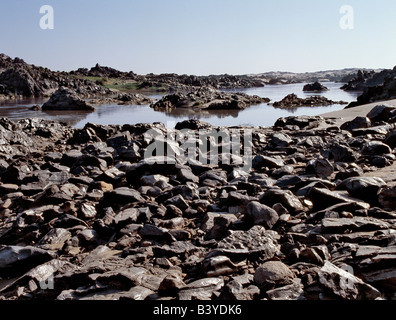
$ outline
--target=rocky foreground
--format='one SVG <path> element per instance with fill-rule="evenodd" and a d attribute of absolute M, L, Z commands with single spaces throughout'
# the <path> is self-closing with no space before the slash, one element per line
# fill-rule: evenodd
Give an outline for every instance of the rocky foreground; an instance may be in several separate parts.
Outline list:
<path fill-rule="evenodd" d="M 303 300 L 338 299 L 342 300 L 391 299 L 395 297 L 396 283 L 396 187 L 386 184 L 382 179 L 364 175 L 394 163 L 396 143 L 396 108 L 380 104 L 369 113 L 337 127 L 333 120 L 320 117 L 296 117 L 280 118 L 272 128 L 254 128 L 252 136 L 252 167 L 249 172 L 242 168 L 238 155 L 227 154 L 228 161 L 207 164 L 196 160 L 181 164 L 184 150 L 180 142 L 167 141 L 164 137 L 191 130 L 225 131 L 230 128 L 214 128 L 209 124 L 192 120 L 178 123 L 175 129 L 168 129 L 161 123 L 117 126 L 86 125 L 83 129 L 75 129 L 58 122 L 30 119 L 13 122 L 7 119 L 0 119 L 0 298 L 15 300 L 49 299 L 68 300 L 80 299 L 183 300 Z M 147 150 L 158 141 L 166 144 L 170 161 L 161 165 L 159 156 L 145 157 Z M 219 142 L 209 138 L 208 144 L 219 148 Z M 249 128 L 232 128 L 243 131 Z"/>

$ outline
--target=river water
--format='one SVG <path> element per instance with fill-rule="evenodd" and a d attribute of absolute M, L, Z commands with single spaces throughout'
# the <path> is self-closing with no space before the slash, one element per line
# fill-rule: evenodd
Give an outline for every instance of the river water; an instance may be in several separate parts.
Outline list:
<path fill-rule="evenodd" d="M 292 110 L 276 109 L 266 103 L 252 106 L 244 110 L 196 111 L 185 109 L 176 109 L 171 112 L 154 111 L 149 105 L 138 106 L 134 105 L 122 106 L 111 104 L 96 106 L 95 112 L 89 113 L 83 112 L 35 111 L 29 110 L 33 105 L 42 104 L 46 101 L 42 99 L 28 99 L 9 102 L 0 102 L 0 117 L 7 117 L 14 120 L 18 120 L 26 118 L 42 118 L 66 122 L 77 128 L 82 128 L 87 122 L 106 125 L 111 124 L 128 124 L 160 122 L 172 128 L 177 122 L 189 119 L 198 119 L 210 123 L 215 126 L 236 126 L 240 125 L 261 126 L 272 126 L 278 118 L 294 115 L 315 115 L 343 109 L 345 105 L 334 105 L 322 107 L 304 107 Z M 319 94 L 303 92 L 304 83 L 281 85 L 268 85 L 264 87 L 234 90 L 228 90 L 243 92 L 247 94 L 270 98 L 272 102 L 279 101 L 289 94 L 294 93 L 299 97 L 303 98 L 313 95 L 321 95 L 334 101 L 354 102 L 361 92 L 347 92 L 340 89 L 343 83 L 322 82 L 330 90 Z M 161 99 L 161 95 L 151 95 L 150 98 Z"/>

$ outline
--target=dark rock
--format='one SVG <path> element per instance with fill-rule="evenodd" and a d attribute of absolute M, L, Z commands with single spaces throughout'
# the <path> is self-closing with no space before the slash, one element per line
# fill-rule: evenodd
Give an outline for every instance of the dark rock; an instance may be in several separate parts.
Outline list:
<path fill-rule="evenodd" d="M 151 238 L 161 238 L 167 241 L 176 241 L 176 239 L 170 234 L 168 229 L 154 226 L 154 225 L 149 224 L 145 224 L 140 230 L 139 228 L 139 233 L 142 237 Z"/>
<path fill-rule="evenodd" d="M 178 294 L 178 300 L 211 300 L 214 292 L 220 290 L 224 285 L 224 280 L 221 278 L 204 278 L 190 283 L 181 290 Z"/>
<path fill-rule="evenodd" d="M 77 165 L 79 162 L 83 160 L 84 156 L 82 152 L 78 150 L 72 150 L 68 152 L 63 154 L 61 161 L 61 164 L 69 167 L 73 167 Z"/>
<path fill-rule="evenodd" d="M 184 259 L 191 255 L 196 254 L 198 255 L 202 250 L 201 248 L 197 247 L 190 242 L 188 241 L 176 241 L 169 245 L 157 246 L 153 246 L 153 252 L 156 257 L 178 257 Z"/>
<path fill-rule="evenodd" d="M 364 145 L 362 150 L 362 154 L 367 155 L 377 155 L 388 154 L 392 153 L 392 151 L 390 147 L 386 144 L 383 143 L 379 141 L 372 141 L 368 142 Z"/>
<path fill-rule="evenodd" d="M 389 120 L 391 113 L 395 108 L 395 107 L 389 105 L 381 104 L 383 105 L 379 105 L 375 106 L 367 115 L 367 119 L 368 118 L 374 123 L 376 122 L 385 121 Z"/>
<path fill-rule="evenodd" d="M 280 118 L 275 122 L 274 126 L 277 127 L 290 127 L 292 128 L 297 127 L 300 129 L 310 129 L 318 127 L 320 123 L 325 121 L 323 117 L 319 116 L 291 116 L 284 118 Z"/>
<path fill-rule="evenodd" d="M 158 290 L 160 292 L 163 294 L 169 294 L 173 295 L 178 292 L 185 287 L 186 287 L 186 284 L 179 278 L 173 275 L 170 275 L 165 277 L 162 281 Z"/>
<path fill-rule="evenodd" d="M 266 231 L 263 226 L 255 226 L 247 231 L 230 231 L 230 235 L 218 242 L 217 248 L 210 251 L 206 257 L 222 255 L 229 257 L 233 261 L 240 261 L 247 258 L 251 259 L 268 260 L 272 258 L 279 253 L 280 247 L 274 237 L 275 235 L 269 231 Z"/>
<path fill-rule="evenodd" d="M 361 117 L 359 116 L 354 119 L 350 121 L 346 122 L 339 127 L 343 130 L 352 131 L 356 129 L 364 128 L 368 128 L 371 127 L 371 122 L 369 118 L 367 117 Z"/>
<path fill-rule="evenodd" d="M 89 105 L 83 100 L 73 91 L 69 89 L 63 87 L 58 89 L 42 107 L 42 111 L 53 110 L 66 110 L 68 111 L 77 110 L 94 111 L 95 109 Z"/>
<path fill-rule="evenodd" d="M 347 91 L 362 91 L 368 87 L 378 85 L 383 83 L 385 79 L 388 75 L 389 70 L 385 70 L 380 72 L 375 72 L 374 70 L 368 71 L 370 70 L 358 70 L 357 74 L 353 77 L 348 79 L 347 80 L 345 85 L 340 88 Z"/>
<path fill-rule="evenodd" d="M 395 147 L 396 149 L 396 130 L 392 130 L 394 131 L 389 132 L 386 136 L 384 140 L 384 143 L 394 149 Z"/>
<path fill-rule="evenodd" d="M 168 204 L 174 205 L 183 211 L 185 211 L 189 206 L 187 202 L 185 200 L 182 195 L 177 195 L 165 201 L 164 205 L 170 205 Z"/>
<path fill-rule="evenodd" d="M 53 257 L 50 253 L 45 250 L 29 246 L 22 247 L 20 246 L 2 246 L 0 249 L 0 272 L 1 276 L 20 275 L 34 267 L 38 265 L 53 259 Z"/>
<path fill-rule="evenodd" d="M 193 119 L 189 119 L 181 122 L 178 122 L 175 127 L 176 130 L 190 129 L 191 130 L 210 129 L 212 127 L 211 124 L 197 120 Z"/>
<path fill-rule="evenodd" d="M 220 212 L 207 212 L 203 218 L 202 221 L 201 225 L 201 229 L 205 232 L 210 232 L 215 226 L 215 219 L 220 218 L 224 218 L 220 220 L 227 221 L 233 221 L 237 220 L 237 217 L 233 214 L 231 214 L 227 212 L 224 213 Z"/>
<path fill-rule="evenodd" d="M 255 270 L 254 279 L 255 283 L 261 288 L 264 288 L 266 291 L 275 287 L 291 284 L 295 276 L 288 266 L 283 263 L 279 261 L 268 261 L 261 265 Z"/>
<path fill-rule="evenodd" d="M 282 204 L 288 211 L 294 214 L 304 211 L 304 207 L 299 199 L 289 190 L 269 189 L 260 197 L 260 202 L 268 205 L 272 206 L 278 203 Z"/>
<path fill-rule="evenodd" d="M 138 191 L 125 187 L 119 187 L 121 188 L 117 188 L 112 191 L 105 192 L 104 197 L 104 202 L 107 203 L 113 204 L 116 206 L 121 206 L 132 203 L 139 202 L 144 202 L 143 198 Z"/>
<path fill-rule="evenodd" d="M 320 284 L 326 288 L 332 291 L 335 295 L 348 300 L 373 300 L 379 297 L 381 294 L 377 289 L 366 283 L 361 280 L 350 273 L 342 269 L 337 267 L 333 264 L 327 261 L 326 261 L 324 266 L 320 270 L 318 274 Z"/>
<path fill-rule="evenodd" d="M 238 278 L 234 279 L 227 283 L 222 292 L 220 299 L 229 300 L 253 300 L 257 297 L 258 297 L 260 293 L 260 289 L 256 286 L 254 285 L 250 285 L 247 287 L 243 286 L 246 284 L 240 282 Z"/>
<path fill-rule="evenodd" d="M 372 201 L 378 198 L 378 194 L 381 189 L 387 185 L 381 178 L 371 177 L 352 177 L 344 180 L 340 186 L 344 188 L 348 191 L 351 196 L 364 200 Z"/>
<path fill-rule="evenodd" d="M 282 159 L 279 159 L 261 155 L 254 156 L 252 164 L 254 169 L 260 169 L 264 167 L 273 168 L 280 168 L 284 166 L 284 163 Z"/>
<path fill-rule="evenodd" d="M 289 300 L 306 300 L 305 296 L 304 295 L 304 287 L 299 278 L 294 278 L 292 284 L 284 286 L 270 290 L 267 291 L 266 294 L 270 300 L 280 300 L 284 301 Z"/>
<path fill-rule="evenodd" d="M 25 177 L 31 173 L 31 169 L 26 165 L 18 166 L 12 165 L 8 167 L 7 168 L 1 177 L 3 183 L 21 183 Z"/>
<path fill-rule="evenodd" d="M 274 102 L 273 105 L 275 108 L 290 109 L 294 109 L 299 107 L 308 106 L 323 106 L 337 104 L 347 104 L 347 102 L 341 101 L 333 101 L 326 98 L 322 96 L 313 96 L 303 99 L 305 98 L 299 98 L 294 94 L 290 94 L 280 101 Z"/>
<path fill-rule="evenodd" d="M 327 189 L 314 187 L 309 189 L 308 193 L 305 195 L 310 199 L 311 199 L 314 205 L 314 210 L 321 210 L 329 207 L 336 204 L 347 203 L 355 203 L 359 205 L 363 208 L 367 208 L 370 206 L 364 202 L 357 199 L 351 198 L 350 199 L 349 194 L 342 193 L 341 191 L 331 191 Z"/>
<path fill-rule="evenodd" d="M 256 225 L 263 225 L 268 228 L 270 229 L 275 225 L 279 218 L 279 217 L 276 211 L 271 208 L 256 201 L 251 201 L 247 206 L 247 214 L 245 215 L 245 219 L 250 222 Z"/>
<path fill-rule="evenodd" d="M 139 213 L 137 209 L 135 208 L 130 208 L 123 210 L 116 215 L 113 220 L 115 224 L 119 226 L 128 224 L 136 222 L 138 218 Z"/>
<path fill-rule="evenodd" d="M 237 269 L 238 271 L 238 266 L 233 263 L 228 257 L 224 256 L 213 256 L 215 257 L 210 257 L 206 259 L 202 262 L 202 272 L 208 277 L 215 277 L 222 276 L 234 273 Z"/>
<path fill-rule="evenodd" d="M 68 230 L 61 228 L 54 228 L 49 231 L 45 236 L 43 236 L 37 244 L 37 247 L 46 250 L 54 250 L 54 251 L 62 249 L 65 243 L 70 239 L 72 234 Z"/>
<path fill-rule="evenodd" d="M 391 209 L 389 210 L 394 210 L 396 207 L 396 187 L 388 187 L 390 188 L 386 188 L 382 189 L 378 196 L 378 200 L 384 208 Z"/>
<path fill-rule="evenodd" d="M 306 169 L 306 173 L 311 174 L 315 174 L 319 176 L 320 177 L 327 177 L 331 176 L 334 172 L 334 168 L 332 164 L 326 159 L 315 159 L 317 160 L 312 160 L 307 163 Z"/>
<path fill-rule="evenodd" d="M 291 188 L 302 182 L 303 180 L 304 179 L 297 175 L 284 175 L 276 181 L 275 185 L 281 188 L 282 189 L 286 189 Z"/>
<path fill-rule="evenodd" d="M 390 226 L 388 224 L 378 219 L 373 218 L 359 217 L 354 217 L 352 218 L 327 218 L 323 219 L 321 223 L 322 227 L 322 231 L 325 233 L 341 233 L 347 230 L 354 231 L 358 230 L 362 230 L 366 231 L 386 229 Z"/>
<path fill-rule="evenodd" d="M 307 84 L 303 87 L 303 91 L 316 92 L 328 91 L 329 89 L 320 83 L 321 82 L 316 81 L 316 82 L 309 84 Z"/>
<path fill-rule="evenodd" d="M 281 133 L 274 133 L 271 137 L 271 139 L 272 143 L 276 146 L 282 147 L 286 147 L 290 145 L 293 141 L 288 135 Z"/>
<path fill-rule="evenodd" d="M 192 170 L 185 168 L 180 168 L 177 174 L 177 178 L 182 182 L 185 182 L 190 181 L 195 183 L 199 183 L 199 177 L 196 176 L 192 171 Z"/>
<path fill-rule="evenodd" d="M 0 160 L 0 176 L 4 173 L 9 166 L 7 162 L 5 160 L 1 159 Z"/>
<path fill-rule="evenodd" d="M 329 149 L 334 160 L 334 162 L 352 162 L 356 161 L 356 156 L 354 151 L 350 147 L 343 145 L 340 144 L 330 145 Z"/>
<path fill-rule="evenodd" d="M 235 215 L 231 214 L 224 214 L 222 215 L 218 215 L 213 218 L 213 226 L 208 232 L 206 236 L 209 239 L 219 239 L 223 238 L 227 235 L 229 227 L 230 227 L 233 222 L 237 221 L 237 217 Z M 207 228 L 207 223 L 206 226 Z"/>

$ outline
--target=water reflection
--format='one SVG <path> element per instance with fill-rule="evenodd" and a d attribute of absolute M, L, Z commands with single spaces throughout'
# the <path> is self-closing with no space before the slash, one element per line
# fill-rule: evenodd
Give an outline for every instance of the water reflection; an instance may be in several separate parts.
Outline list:
<path fill-rule="evenodd" d="M 343 109 L 346 105 L 334 105 L 319 107 L 303 107 L 296 109 L 277 109 L 265 103 L 252 106 L 243 110 L 209 110 L 175 109 L 171 111 L 156 111 L 148 105 L 137 106 L 133 105 L 103 105 L 95 106 L 95 112 L 89 113 L 82 111 L 34 111 L 29 109 L 35 105 L 41 105 L 48 99 L 25 99 L 16 101 L 0 102 L 0 117 L 7 117 L 13 120 L 28 118 L 41 118 L 65 122 L 77 128 L 82 128 L 88 122 L 106 125 L 111 124 L 128 124 L 161 122 L 171 127 L 177 122 L 189 119 L 196 119 L 205 121 L 217 126 L 236 126 L 240 125 L 261 126 L 272 126 L 278 118 L 293 115 L 314 115 Z M 243 92 L 250 95 L 257 95 L 261 97 L 267 97 L 271 99 L 271 103 L 282 99 L 289 94 L 294 93 L 299 97 L 304 98 L 313 95 L 321 95 L 331 100 L 351 102 L 355 101 L 360 92 L 345 92 L 339 88 L 344 84 L 329 82 L 324 84 L 330 90 L 322 93 L 311 93 L 302 91 L 304 84 L 270 85 L 264 87 L 239 90 L 228 90 Z M 150 95 L 154 99 L 160 99 L 161 95 Z"/>
<path fill-rule="evenodd" d="M 208 119 L 214 117 L 221 119 L 228 117 L 238 118 L 239 114 L 244 110 L 235 109 L 227 110 L 213 110 L 197 109 L 177 108 L 179 109 L 174 109 L 170 111 L 162 111 L 158 110 L 157 112 L 165 114 L 167 116 L 172 117 L 176 119 L 184 118 L 195 119 Z"/>

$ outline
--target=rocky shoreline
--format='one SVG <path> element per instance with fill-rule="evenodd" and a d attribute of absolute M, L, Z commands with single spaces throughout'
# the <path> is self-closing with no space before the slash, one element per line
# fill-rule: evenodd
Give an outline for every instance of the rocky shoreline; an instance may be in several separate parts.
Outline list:
<path fill-rule="evenodd" d="M 307 107 L 324 106 L 338 104 L 349 104 L 344 101 L 334 101 L 326 98 L 322 96 L 311 96 L 307 98 L 300 98 L 295 94 L 289 94 L 284 98 L 280 101 L 275 102 L 272 104 L 274 108 L 287 109 L 292 110 L 301 107 Z"/>
<path fill-rule="evenodd" d="M 367 177 L 367 173 L 392 165 L 395 159 L 396 107 L 380 104 L 367 113 L 338 126 L 336 119 L 315 116 L 280 118 L 271 128 L 219 127 L 193 120 L 179 122 L 173 130 L 159 123 L 116 126 L 88 124 L 82 129 L 76 129 L 59 122 L 33 119 L 15 122 L 0 118 L 0 299 L 19 300 L 115 300 L 322 300 L 326 299 L 349 300 L 394 299 L 396 286 L 395 268 L 396 252 L 396 187 L 390 186 L 378 177 Z M 231 154 L 225 141 L 210 138 L 212 132 L 251 133 L 251 138 L 236 146 L 239 153 Z M 210 152 L 203 155 L 199 147 L 206 142 L 212 148 L 220 150 L 212 163 L 198 160 L 183 162 L 186 142 L 198 159 L 212 159 Z M 166 145 L 167 155 L 146 156 L 153 143 Z M 250 170 L 245 170 L 241 161 L 249 147 L 252 153 Z M 187 141 L 166 139 L 178 135 L 188 137 Z M 209 134 L 209 140 L 200 141 L 198 133 Z"/>
<path fill-rule="evenodd" d="M 252 105 L 270 102 L 270 99 L 257 96 L 252 96 L 242 93 L 227 93 L 205 87 L 186 94 L 173 94 L 164 96 L 164 97 L 150 106 L 155 110 L 160 111 L 168 111 L 177 108 L 201 109 L 212 110 L 233 110 L 235 109 L 242 110 Z"/>

